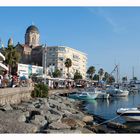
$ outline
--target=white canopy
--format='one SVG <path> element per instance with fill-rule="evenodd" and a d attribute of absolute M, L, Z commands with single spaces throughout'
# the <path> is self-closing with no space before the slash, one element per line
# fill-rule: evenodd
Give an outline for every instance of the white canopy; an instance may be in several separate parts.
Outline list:
<path fill-rule="evenodd" d="M 8 72 L 8 67 L 1 63 L 0 64 L 0 70 L 7 70 Z"/>

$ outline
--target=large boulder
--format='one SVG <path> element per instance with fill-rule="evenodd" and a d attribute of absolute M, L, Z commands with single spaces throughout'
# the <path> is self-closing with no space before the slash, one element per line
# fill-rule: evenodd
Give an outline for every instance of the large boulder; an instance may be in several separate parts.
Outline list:
<path fill-rule="evenodd" d="M 82 128 L 86 126 L 86 123 L 80 120 L 77 119 L 75 120 L 77 124 L 80 128 Z"/>
<path fill-rule="evenodd" d="M 57 114 L 56 116 L 56 114 L 52 114 L 49 110 L 45 116 L 46 120 L 50 123 L 55 122 L 53 121 L 58 121 L 61 117 L 62 116 Z"/>
<path fill-rule="evenodd" d="M 10 104 L 6 104 L 2 106 L 1 105 L 0 110 L 5 111 L 13 110 L 13 109 Z"/>
<path fill-rule="evenodd" d="M 83 122 L 88 123 L 92 122 L 93 120 L 93 116 L 87 116 L 89 115 L 85 116 L 84 116 L 82 120 Z"/>
<path fill-rule="evenodd" d="M 6 112 L 0 111 L 0 133 L 35 133 L 37 131 L 37 127 L 36 126 L 32 124 L 28 124 L 22 121 L 25 121 L 25 118 L 22 113 L 24 113 L 20 110 L 15 110 L 13 111 L 4 111 Z"/>
<path fill-rule="evenodd" d="M 31 120 L 31 124 L 32 123 L 38 126 L 39 127 L 41 127 L 47 124 L 48 122 L 47 121 L 43 116 L 39 115 L 35 115 L 33 119 Z"/>
<path fill-rule="evenodd" d="M 23 114 L 18 117 L 18 122 L 26 122 L 26 116 Z"/>
<path fill-rule="evenodd" d="M 62 123 L 66 124 L 72 128 L 70 129 L 74 129 L 78 127 L 77 123 L 74 119 L 68 118 L 62 118 L 61 121 Z"/>
<path fill-rule="evenodd" d="M 53 123 L 49 124 L 49 128 L 55 130 L 68 129 L 72 128 L 66 124 L 64 124 L 60 122 L 51 122 Z"/>

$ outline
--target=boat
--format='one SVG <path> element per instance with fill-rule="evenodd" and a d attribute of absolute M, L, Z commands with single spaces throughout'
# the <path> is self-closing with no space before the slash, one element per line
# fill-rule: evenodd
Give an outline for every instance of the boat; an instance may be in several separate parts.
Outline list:
<path fill-rule="evenodd" d="M 140 107 L 136 107 L 138 108 L 122 108 L 118 109 L 116 113 L 121 116 L 128 122 L 140 122 Z"/>
<path fill-rule="evenodd" d="M 117 97 L 124 97 L 128 96 L 129 92 L 127 89 L 123 89 L 119 88 L 121 87 L 117 88 L 113 86 L 109 87 L 106 91 L 109 95 L 110 93 L 110 96 Z"/>
<path fill-rule="evenodd" d="M 105 92 L 107 91 L 102 90 L 99 92 L 98 91 L 98 95 L 96 99 L 107 99 L 111 96 L 107 93 Z"/>
<path fill-rule="evenodd" d="M 108 94 L 104 91 L 100 89 L 93 87 L 89 87 L 87 88 L 82 91 L 78 91 L 77 94 L 79 98 L 81 98 L 86 99 L 84 98 L 93 99 L 101 99 L 101 98 L 105 99 L 109 98 L 109 94 Z"/>
<path fill-rule="evenodd" d="M 88 99 L 88 100 L 92 99 L 96 99 L 98 95 L 97 93 L 93 92 L 87 92 L 85 91 L 80 94 L 78 96 L 79 99 Z"/>

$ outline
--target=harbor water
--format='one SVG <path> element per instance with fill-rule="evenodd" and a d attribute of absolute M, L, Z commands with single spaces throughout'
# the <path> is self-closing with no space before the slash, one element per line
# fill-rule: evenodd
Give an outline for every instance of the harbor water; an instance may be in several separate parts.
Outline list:
<path fill-rule="evenodd" d="M 132 93 L 131 93 L 126 97 L 112 97 L 108 99 L 104 99 L 88 100 L 84 100 L 83 106 L 85 111 L 90 114 L 93 115 L 97 115 L 107 120 L 112 120 L 110 119 L 117 118 L 113 120 L 113 121 L 125 124 L 126 125 L 129 127 L 130 125 L 131 129 L 133 127 L 137 129 L 140 129 L 140 123 L 136 122 L 138 123 L 126 123 L 124 119 L 123 118 L 118 116 L 116 113 L 117 109 L 120 108 L 129 108 L 136 107 L 140 106 L 140 92 L 136 91 Z M 71 97 L 74 98 L 74 97 L 75 96 Z"/>

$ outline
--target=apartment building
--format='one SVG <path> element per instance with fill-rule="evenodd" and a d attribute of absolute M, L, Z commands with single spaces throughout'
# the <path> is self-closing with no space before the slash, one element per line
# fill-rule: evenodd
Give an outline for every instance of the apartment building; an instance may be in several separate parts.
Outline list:
<path fill-rule="evenodd" d="M 86 73 L 87 69 L 86 68 L 87 62 L 87 58 L 86 54 L 82 52 L 66 46 L 52 46 L 44 48 L 43 55 L 43 67 L 45 67 L 47 72 L 48 73 L 52 73 L 56 68 L 60 70 L 63 78 L 67 78 L 67 68 L 65 66 L 65 62 L 67 58 L 70 58 L 72 61 L 72 65 L 69 70 L 70 74 L 70 77 L 73 78 L 76 71 L 76 70 L 80 72 L 82 75 L 83 79 L 87 78 L 86 77 Z M 45 52 L 46 49 L 46 54 Z M 46 67 L 45 65 L 46 63 Z"/>

